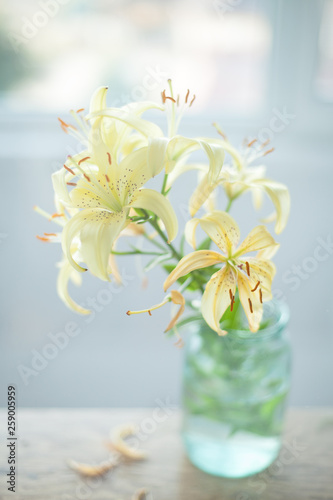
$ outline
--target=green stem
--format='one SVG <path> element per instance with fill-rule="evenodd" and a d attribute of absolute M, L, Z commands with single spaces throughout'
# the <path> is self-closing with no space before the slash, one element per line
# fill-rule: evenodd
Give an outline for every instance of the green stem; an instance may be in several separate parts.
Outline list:
<path fill-rule="evenodd" d="M 151 237 L 145 232 L 141 235 L 145 238 L 152 244 L 158 248 L 164 251 L 165 251 L 165 247 L 161 244 L 159 242 L 155 241 L 155 239 Z"/>
<path fill-rule="evenodd" d="M 227 206 L 225 210 L 225 212 L 229 213 L 230 210 L 233 202 L 233 199 L 229 199 Z"/>
<path fill-rule="evenodd" d="M 159 235 L 167 245 L 168 247 L 171 251 L 173 255 L 177 260 L 181 260 L 182 256 L 181 255 L 175 248 L 170 242 L 169 244 L 167 237 L 164 233 L 159 226 L 157 221 L 156 218 L 148 221 L 152 226 L 158 233 Z"/>
<path fill-rule="evenodd" d="M 134 251 L 118 252 L 120 251 L 111 251 L 111 254 L 116 255 L 122 256 L 131 255 L 139 255 L 137 254 L 144 255 L 153 255 L 160 256 L 165 255 L 165 254 L 157 252 L 142 251 L 138 249 Z M 164 248 L 163 249 L 164 251 Z"/>
<path fill-rule="evenodd" d="M 164 176 L 163 183 L 161 191 L 161 194 L 165 196 L 166 194 L 166 188 L 168 176 L 168 174 L 165 174 Z"/>

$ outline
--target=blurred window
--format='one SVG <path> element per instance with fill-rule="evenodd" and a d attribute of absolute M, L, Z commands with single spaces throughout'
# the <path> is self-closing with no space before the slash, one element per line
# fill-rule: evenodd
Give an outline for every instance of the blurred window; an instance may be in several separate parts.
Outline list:
<path fill-rule="evenodd" d="M 322 15 L 318 44 L 317 71 L 315 81 L 315 88 L 317 96 L 322 100 L 328 102 L 333 102 L 333 0 L 326 0 L 324 4 Z"/>
<path fill-rule="evenodd" d="M 37 3 L 15 0 L 11 2 L 3 2 L 0 8 L 1 66 L 0 89 L 2 98 L 0 104 L 11 110 L 45 113 L 82 107 L 95 87 L 108 83 L 114 106 L 124 104 L 129 100 L 153 99 L 157 97 L 167 78 L 172 77 L 178 90 L 185 91 L 189 87 L 198 94 L 196 113 L 216 111 L 239 116 L 250 115 L 263 109 L 266 103 L 272 39 L 272 27 L 260 3 L 243 0 L 131 0 L 41 0 Z"/>

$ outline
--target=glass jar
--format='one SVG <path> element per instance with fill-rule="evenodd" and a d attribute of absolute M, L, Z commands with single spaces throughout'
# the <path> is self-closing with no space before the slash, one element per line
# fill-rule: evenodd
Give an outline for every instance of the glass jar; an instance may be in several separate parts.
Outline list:
<path fill-rule="evenodd" d="M 192 463 L 205 472 L 224 477 L 244 477 L 261 471 L 270 465 L 277 456 L 281 445 L 281 435 L 286 404 L 290 383 L 291 350 L 286 328 L 289 318 L 288 310 L 285 304 L 272 301 L 264 305 L 263 328 L 254 334 L 247 330 L 229 330 L 226 336 L 220 337 L 201 320 L 188 324 L 185 336 L 185 357 L 183 381 L 183 428 L 182 433 L 188 456 Z"/>

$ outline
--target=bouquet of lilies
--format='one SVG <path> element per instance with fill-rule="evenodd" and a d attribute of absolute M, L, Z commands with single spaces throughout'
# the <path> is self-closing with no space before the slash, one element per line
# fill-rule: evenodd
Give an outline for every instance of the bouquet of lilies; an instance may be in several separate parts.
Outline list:
<path fill-rule="evenodd" d="M 61 169 L 52 175 L 55 197 L 56 213 L 50 214 L 35 206 L 35 210 L 57 224 L 59 232 L 45 233 L 37 238 L 46 242 L 61 242 L 63 256 L 57 282 L 58 294 L 69 308 L 81 314 L 89 314 L 89 311 L 74 301 L 68 290 L 69 280 L 80 285 L 82 273 L 88 271 L 101 280 L 121 280 L 116 261 L 120 255 L 139 254 L 150 255 L 152 259 L 145 268 L 150 269 L 160 264 L 168 274 L 163 286 L 166 295 L 160 303 L 141 311 L 127 311 L 128 315 L 153 311 L 169 303 L 176 304 L 177 309 L 165 331 L 173 330 L 178 336 L 177 325 L 187 305 L 193 308 L 192 301 L 185 298 L 185 292 L 201 292 L 201 314 L 209 326 L 220 335 L 227 334 L 224 318 L 236 315 L 243 307 L 251 333 L 259 330 L 263 314 L 263 303 L 272 299 L 271 286 L 276 269 L 271 259 L 279 246 L 264 225 L 256 226 L 239 246 L 240 231 L 236 222 L 229 213 L 232 203 L 247 190 L 252 192 L 255 208 L 260 208 L 263 192 L 269 196 L 275 208 L 274 214 L 263 222 L 275 220 L 275 232 L 280 234 L 287 222 L 290 205 L 289 192 L 285 185 L 266 178 L 264 165 L 252 166 L 253 162 L 273 151 L 255 139 L 246 142 L 240 150 L 234 147 L 215 123 L 216 137 L 185 137 L 177 133 L 182 113 L 193 104 L 195 97 L 188 92 L 182 97 L 174 95 L 171 80 L 168 88 L 161 93 L 162 102 L 135 102 L 120 108 L 106 107 L 107 87 L 99 88 L 92 97 L 89 112 L 85 117 L 82 109 L 71 113 L 75 124 L 68 124 L 60 120 L 62 129 L 78 139 L 83 146 L 82 152 L 68 157 Z M 171 189 L 182 175 L 193 170 L 197 172 L 198 184 L 188 202 L 189 218 L 177 247 L 173 244 L 178 232 L 178 218 L 169 198 Z M 116 251 L 117 240 L 124 236 L 145 239 L 150 248 L 144 251 L 132 245 L 129 252 Z M 153 109 L 167 113 L 168 133 L 167 137 L 155 123 L 142 118 L 143 113 Z M 216 207 L 216 192 L 222 188 L 228 202 L 224 212 Z M 192 154 L 201 149 L 207 159 L 204 163 L 191 162 Z M 148 188 L 146 184 L 154 177 L 161 177 L 160 190 Z M 195 241 L 198 225 L 208 236 L 199 244 Z M 194 249 L 191 253 L 184 254 L 185 241 Z"/>

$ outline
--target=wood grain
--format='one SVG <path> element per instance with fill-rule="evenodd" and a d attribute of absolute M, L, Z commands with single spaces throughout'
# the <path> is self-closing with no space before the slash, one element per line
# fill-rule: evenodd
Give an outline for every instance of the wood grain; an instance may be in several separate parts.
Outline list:
<path fill-rule="evenodd" d="M 5 444 L 6 434 L 6 410 L 0 410 L 1 433 L 0 476 L 0 500 L 46 500 L 130 500 L 136 491 L 146 487 L 151 493 L 149 500 L 309 500 L 333 500 L 333 409 L 303 409 L 293 409 L 289 411 L 284 438 L 284 444 L 278 459 L 269 469 L 255 476 L 238 480 L 212 477 L 196 469 L 186 458 L 179 433 L 180 415 L 178 411 L 169 411 L 169 415 L 161 410 L 155 414 L 153 409 L 111 409 L 20 409 L 17 416 L 18 428 L 18 477 L 16 494 L 7 491 L 6 478 L 7 469 Z M 136 422 L 140 429 L 140 446 L 148 451 L 148 459 L 140 462 L 122 463 L 102 478 L 84 479 L 68 468 L 66 461 L 72 459 L 78 462 L 95 464 L 107 460 L 110 453 L 107 444 L 110 429 L 117 424 Z"/>

